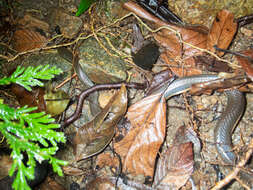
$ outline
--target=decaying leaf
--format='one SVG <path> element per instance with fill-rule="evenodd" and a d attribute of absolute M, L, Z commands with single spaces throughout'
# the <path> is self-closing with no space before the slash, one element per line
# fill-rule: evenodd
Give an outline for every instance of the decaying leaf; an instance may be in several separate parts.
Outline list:
<path fill-rule="evenodd" d="M 15 95 L 21 107 L 22 106 L 28 105 L 30 107 L 37 107 L 38 109 L 33 112 L 37 112 L 46 111 L 46 107 L 44 99 L 44 97 L 43 97 L 45 93 L 44 89 L 40 87 L 33 87 L 33 88 L 31 92 L 28 91 L 23 87 L 17 84 L 12 84 L 11 86 L 11 90 Z"/>
<path fill-rule="evenodd" d="M 21 107 L 22 106 L 28 105 L 30 107 L 35 107 L 39 108 L 33 112 L 39 112 L 44 111 L 49 114 L 53 116 L 55 116 L 62 113 L 66 108 L 69 102 L 69 98 L 67 94 L 63 91 L 62 90 L 54 91 L 46 85 L 46 91 L 44 88 L 38 87 L 33 87 L 31 92 L 26 90 L 25 88 L 21 86 L 16 84 L 12 84 L 11 86 L 11 90 L 15 95 Z"/>
<path fill-rule="evenodd" d="M 44 47 L 48 42 L 48 40 L 38 32 L 31 29 L 21 29 L 23 30 L 18 30 L 14 33 L 12 42 L 13 46 L 14 49 L 19 52 L 22 52 L 38 48 Z"/>
<path fill-rule="evenodd" d="M 194 151 L 200 153 L 201 149 L 201 144 L 197 134 L 192 127 L 187 127 L 184 125 L 178 128 L 174 138 L 173 143 L 175 145 L 183 144 L 188 142 L 192 142 L 194 146 Z"/>
<path fill-rule="evenodd" d="M 201 74 L 203 72 L 195 66 L 195 62 L 192 56 L 197 55 L 202 53 L 198 48 L 206 49 L 207 35 L 207 28 L 193 27 L 181 27 L 170 25 L 166 25 L 182 34 L 181 35 L 183 41 L 192 45 L 192 46 L 187 45 L 182 43 L 179 38 L 175 33 L 165 29 L 159 32 L 154 34 L 154 38 L 164 47 L 167 49 L 162 57 L 166 64 L 168 64 L 170 68 L 176 75 L 180 76 Z M 167 26 L 162 24 L 157 26 Z"/>
<path fill-rule="evenodd" d="M 165 99 L 161 98 L 161 94 L 156 94 L 147 97 L 141 100 L 130 107 L 127 113 L 127 116 L 131 123 L 132 127 L 126 136 L 122 140 L 115 144 L 115 150 L 121 157 L 123 165 L 123 172 L 128 173 L 135 175 L 142 174 L 146 176 L 150 176 L 153 178 L 154 169 L 156 157 L 160 147 L 164 140 L 165 135 L 166 121 L 166 104 Z"/>
<path fill-rule="evenodd" d="M 227 49 L 233 38 L 237 30 L 237 24 L 234 20 L 234 15 L 228 11 L 226 10 L 221 10 L 217 15 L 209 32 L 207 40 L 207 49 L 213 52 L 216 52 L 216 51 L 213 46 L 216 45 L 218 48 Z M 225 53 L 223 52 L 218 52 L 217 51 L 217 55 L 221 56 Z"/>
<path fill-rule="evenodd" d="M 188 143 L 184 143 L 179 145 L 175 145 L 171 147 L 163 154 L 162 155 L 158 161 L 155 176 L 153 187 L 158 190 L 168 190 L 172 189 L 174 190 L 178 189 L 184 185 L 186 183 L 193 171 L 193 163 L 194 165 L 193 156 L 193 151 L 192 144 L 193 143 L 189 142 Z"/>
<path fill-rule="evenodd" d="M 113 136 L 115 131 L 115 127 L 118 122 L 126 112 L 127 104 L 127 93 L 125 85 L 122 85 L 120 91 L 113 96 L 107 105 L 103 109 L 94 119 L 78 129 L 76 134 L 74 138 L 74 148 L 75 156 L 77 161 L 87 158 L 96 154 L 102 151 L 110 142 Z"/>
<path fill-rule="evenodd" d="M 240 64 L 246 73 L 247 75 L 251 80 L 252 82 L 253 80 L 253 61 L 249 61 L 249 60 L 240 56 L 236 56 L 237 59 Z M 247 50 L 242 52 L 240 52 L 244 55 L 249 57 L 253 59 L 253 49 L 249 49 L 251 50 Z"/>

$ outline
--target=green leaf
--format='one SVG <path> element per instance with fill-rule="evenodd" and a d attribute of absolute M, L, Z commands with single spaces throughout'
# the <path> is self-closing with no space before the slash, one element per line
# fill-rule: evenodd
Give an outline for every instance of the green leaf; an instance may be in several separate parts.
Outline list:
<path fill-rule="evenodd" d="M 81 0 L 78 8 L 78 11 L 77 11 L 75 16 L 79 16 L 83 13 L 91 6 L 92 2 L 94 2 L 94 0 Z"/>
<path fill-rule="evenodd" d="M 26 180 L 34 178 L 34 171 L 36 163 L 36 159 L 40 163 L 44 160 L 49 160 L 53 167 L 53 170 L 62 176 L 63 174 L 60 166 L 68 164 L 67 162 L 54 158 L 53 156 L 58 149 L 57 143 L 61 142 L 65 143 L 64 133 L 53 131 L 61 126 L 52 122 L 56 121 L 49 115 L 44 112 L 36 113 L 30 113 L 38 108 L 32 107 L 28 108 L 27 106 L 15 109 L 3 104 L 2 98 L 0 101 L 0 132 L 6 139 L 9 146 L 12 150 L 11 155 L 13 163 L 9 172 L 10 176 L 16 175 L 16 176 L 12 185 L 13 189 L 18 190 L 30 190 Z M 22 86 L 28 90 L 31 90 L 31 87 L 39 85 L 43 87 L 43 83 L 39 80 L 51 80 L 56 75 L 62 73 L 62 70 L 55 67 L 49 67 L 49 65 L 44 66 L 40 66 L 34 67 L 17 67 L 16 71 L 11 76 L 0 79 L 0 85 L 7 85 L 12 83 L 16 83 Z M 23 158 L 23 152 L 28 156 L 28 160 L 25 164 Z"/>
<path fill-rule="evenodd" d="M 26 68 L 18 66 L 15 72 L 9 77 L 5 77 L 1 79 L 0 80 L 0 85 L 8 85 L 12 83 L 14 83 L 18 84 L 22 86 L 27 90 L 30 91 L 32 90 L 31 87 L 36 86 L 43 86 L 43 83 L 39 80 L 51 80 L 56 75 L 58 75 L 62 73 L 62 70 L 58 68 L 54 67 L 56 66 L 50 67 L 49 65 L 45 65 L 45 66 L 40 65 L 36 67 L 32 67 L 30 66 Z"/>
<path fill-rule="evenodd" d="M 53 156 L 58 149 L 57 143 L 62 142 L 64 143 L 66 140 L 63 133 L 52 130 L 60 127 L 60 124 L 51 123 L 55 120 L 43 112 L 39 113 L 32 113 L 28 112 L 37 108 L 32 108 L 24 107 L 15 109 L 8 106 L 4 104 L 0 104 L 0 131 L 7 140 L 7 142 L 12 150 L 11 156 L 14 161 L 9 173 L 12 176 L 17 169 L 16 177 L 13 184 L 13 189 L 22 189 L 26 190 L 30 189 L 26 181 L 28 179 L 33 179 L 34 177 L 35 160 L 41 162 L 44 160 L 49 160 L 53 167 L 53 170 L 59 174 L 59 175 L 63 175 L 61 168 L 61 165 L 66 165 L 67 162 L 54 158 Z M 23 152 L 27 152 L 28 160 L 25 164 L 23 158 Z M 41 148 L 37 142 L 45 146 Z"/>

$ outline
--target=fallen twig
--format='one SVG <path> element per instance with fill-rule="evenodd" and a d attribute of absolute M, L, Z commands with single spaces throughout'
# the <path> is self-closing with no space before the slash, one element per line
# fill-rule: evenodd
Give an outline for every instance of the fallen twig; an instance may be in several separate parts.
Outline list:
<path fill-rule="evenodd" d="M 236 179 L 237 179 L 237 176 L 241 169 L 247 162 L 251 156 L 253 152 L 253 139 L 252 139 L 249 145 L 249 149 L 246 153 L 245 157 L 241 159 L 241 160 L 236 166 L 233 170 L 233 171 L 228 174 L 224 179 L 216 183 L 216 185 L 210 190 L 216 190 L 220 189 L 229 183 L 231 180 Z M 247 189 L 250 189 L 248 186 Z M 243 186 L 246 187 L 246 185 Z"/>

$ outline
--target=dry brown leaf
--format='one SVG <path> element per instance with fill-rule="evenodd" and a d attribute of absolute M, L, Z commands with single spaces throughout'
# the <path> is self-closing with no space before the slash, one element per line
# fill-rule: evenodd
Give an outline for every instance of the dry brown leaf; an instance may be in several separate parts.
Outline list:
<path fill-rule="evenodd" d="M 125 85 L 122 85 L 120 91 L 113 96 L 109 102 L 97 116 L 91 121 L 86 124 L 80 128 L 78 128 L 77 132 L 74 138 L 74 148 L 75 156 L 77 161 L 87 158 L 96 154 L 102 151 L 110 142 L 115 132 L 115 127 L 119 120 L 122 118 L 126 111 L 127 105 L 127 93 Z"/>
<path fill-rule="evenodd" d="M 12 83 L 11 88 L 12 93 L 14 93 L 21 107 L 22 106 L 28 105 L 28 107 L 37 107 L 38 109 L 32 112 L 37 112 L 46 111 L 46 105 L 44 99 L 45 90 L 43 88 L 39 87 L 33 87 L 31 92 L 26 90 L 25 88 L 17 84 L 13 84 Z"/>
<path fill-rule="evenodd" d="M 153 188 L 154 187 L 158 190 L 168 190 L 172 189 L 174 190 L 178 189 L 184 185 L 186 183 L 193 171 L 193 163 L 194 165 L 193 156 L 193 150 L 191 141 L 183 144 L 177 145 L 171 147 L 162 155 L 158 161 L 156 171 Z"/>
<path fill-rule="evenodd" d="M 165 135 L 166 121 L 166 104 L 165 99 L 161 98 L 161 94 L 156 94 L 147 97 L 141 100 L 130 107 L 127 113 L 127 116 L 131 123 L 132 127 L 126 136 L 122 140 L 115 144 L 115 151 L 121 156 L 123 165 L 123 172 L 128 173 L 135 175 L 142 174 L 146 176 L 150 176 L 153 178 L 154 169 L 156 157 L 160 147 L 164 140 Z"/>
<path fill-rule="evenodd" d="M 237 59 L 240 64 L 246 73 L 249 78 L 253 81 L 253 62 L 248 60 L 249 59 L 244 58 L 240 56 L 236 56 Z M 253 59 L 253 49 L 249 49 L 251 50 L 248 50 L 241 52 L 240 53 Z"/>
<path fill-rule="evenodd" d="M 19 52 L 22 52 L 38 48 L 41 48 L 45 46 L 48 42 L 48 40 L 38 32 L 35 31 L 31 29 L 21 29 L 23 30 L 18 30 L 14 33 L 12 42 L 13 46 L 14 49 Z"/>
<path fill-rule="evenodd" d="M 183 55 L 185 58 L 190 57 L 199 53 L 201 53 L 201 51 L 188 45 L 184 44 L 182 44 L 179 40 L 179 38 L 174 32 L 167 30 L 164 29 L 159 32 L 154 34 L 155 39 L 163 46 L 175 57 Z M 166 26 L 166 25 L 180 33 L 183 41 L 188 43 L 194 46 L 204 49 L 206 48 L 207 35 L 207 31 L 209 31 L 205 28 L 204 30 L 199 30 L 199 27 L 194 28 L 194 27 L 188 28 L 190 27 L 179 27 L 171 25 L 165 24 L 167 25 L 163 24 L 162 25 L 158 25 L 159 27 L 162 26 Z"/>
<path fill-rule="evenodd" d="M 168 64 L 170 68 L 176 75 L 180 76 L 195 75 L 200 74 L 203 72 L 197 68 L 196 68 L 194 60 L 192 56 L 197 55 L 202 53 L 201 51 L 195 48 L 185 44 L 181 43 L 178 37 L 175 33 L 168 30 L 163 30 L 154 34 L 154 37 L 157 41 L 159 43 L 166 48 L 166 50 L 163 56 L 161 56 L 164 61 Z M 183 41 L 192 45 L 199 48 L 206 49 L 207 33 L 207 29 L 199 30 L 199 27 L 194 28 L 194 27 L 188 28 L 190 27 L 182 28 L 184 27 L 169 26 L 180 33 Z M 163 24 L 157 26 L 165 26 Z"/>
<path fill-rule="evenodd" d="M 207 49 L 213 52 L 216 52 L 216 51 L 213 46 L 216 45 L 218 48 L 227 49 L 233 38 L 237 30 L 237 24 L 234 20 L 234 15 L 228 11 L 226 10 L 221 10 L 217 15 L 213 23 L 208 35 L 207 40 Z M 217 56 L 221 56 L 225 53 L 224 52 L 217 52 Z"/>

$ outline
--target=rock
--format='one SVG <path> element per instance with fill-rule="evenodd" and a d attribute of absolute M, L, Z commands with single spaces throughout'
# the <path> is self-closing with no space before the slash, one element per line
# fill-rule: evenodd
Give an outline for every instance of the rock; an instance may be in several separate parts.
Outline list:
<path fill-rule="evenodd" d="M 48 33 L 49 31 L 49 24 L 42 20 L 38 19 L 33 16 L 29 14 L 25 14 L 23 18 L 18 21 L 18 24 L 25 28 L 37 28 L 43 30 L 43 32 L 44 32 Z"/>
<path fill-rule="evenodd" d="M 77 35 L 81 28 L 83 23 L 81 19 L 78 17 L 73 16 L 69 15 L 62 10 L 64 9 L 56 9 L 58 10 L 54 10 L 52 16 L 51 21 L 51 25 L 52 23 L 53 27 L 55 26 L 59 26 L 60 28 L 60 30 L 64 37 L 67 38 L 71 39 L 77 36 Z"/>
<path fill-rule="evenodd" d="M 127 65 L 121 58 L 113 56 L 108 55 L 108 54 L 98 43 L 95 39 L 90 38 L 85 41 L 80 48 L 80 55 L 79 53 L 80 58 L 79 63 L 90 79 L 97 84 L 112 83 L 118 82 L 126 80 L 127 76 L 127 75 L 126 71 L 130 68 Z M 102 39 L 102 43 L 105 45 L 107 44 Z"/>

